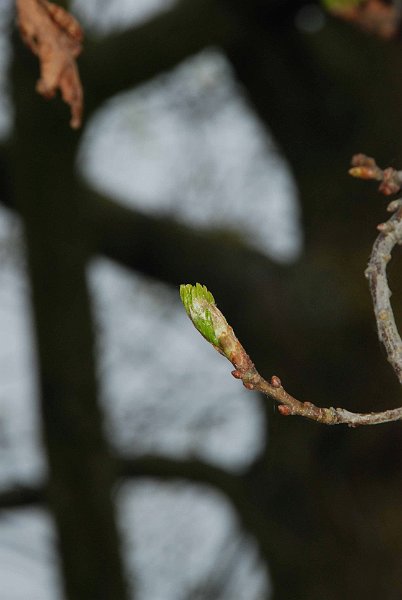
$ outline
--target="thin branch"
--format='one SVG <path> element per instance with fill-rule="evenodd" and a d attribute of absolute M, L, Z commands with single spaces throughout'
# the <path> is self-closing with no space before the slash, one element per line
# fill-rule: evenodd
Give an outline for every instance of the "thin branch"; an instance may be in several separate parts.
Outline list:
<path fill-rule="evenodd" d="M 46 490 L 45 486 L 39 486 L 35 487 L 31 486 L 22 486 L 15 486 L 7 490 L 0 491 L 0 510 L 13 508 L 24 508 L 44 504 L 46 497 Z"/>
<path fill-rule="evenodd" d="M 293 415 L 297 415 L 328 425 L 346 424 L 351 427 L 355 427 L 361 425 L 373 425 L 402 419 L 402 408 L 394 409 L 376 413 L 354 413 L 342 408 L 325 408 L 319 407 L 308 401 L 303 402 L 298 400 L 288 393 L 283 387 L 280 379 L 276 375 L 272 376 L 270 382 L 266 380 L 259 374 L 251 360 L 247 368 L 244 370 L 240 364 L 233 363 L 236 368 L 232 373 L 234 377 L 242 380 L 244 385 L 247 389 L 261 392 L 266 396 L 274 400 L 278 405 L 278 410 L 283 416 Z"/>
<path fill-rule="evenodd" d="M 379 424 L 392 421 L 402 420 L 402 407 L 377 413 L 354 413 L 342 408 L 325 408 L 319 407 L 310 402 L 301 402 L 288 393 L 283 387 L 280 379 L 275 375 L 268 381 L 262 377 L 217 306 L 211 293 L 204 286 L 182 285 L 180 291 L 181 297 L 187 313 L 197 330 L 223 355 L 232 363 L 235 368 L 231 375 L 240 380 L 247 389 L 258 391 L 277 403 L 279 412 L 283 415 L 298 415 L 327 425 L 346 424 L 352 427 Z M 386 266 L 390 259 L 392 250 L 396 244 L 402 244 L 402 200 L 392 201 L 388 208 L 390 212 L 397 211 L 387 222 L 378 226 L 380 234 L 374 244 L 372 254 L 366 274 L 369 280 L 380 339 L 386 347 L 388 358 L 402 384 L 402 343 L 396 327 L 390 302 L 390 294 L 386 274 Z"/>
<path fill-rule="evenodd" d="M 223 469 L 198 459 L 175 459 L 162 456 L 147 455 L 130 458 L 120 458 L 118 461 L 119 474 L 126 478 L 136 478 L 177 479 L 181 479 L 203 484 L 211 485 L 222 492 L 230 498 L 236 497 L 239 493 L 241 488 L 241 477 Z"/>
<path fill-rule="evenodd" d="M 134 26 L 123 32 L 87 44 L 85 53 L 80 63 L 80 67 L 86 86 L 86 94 L 88 98 L 88 110 L 93 111 L 105 100 L 118 93 L 145 81 L 175 66 L 183 60 L 207 47 L 228 45 L 242 30 L 242 22 L 232 10 L 227 10 L 222 3 L 211 0 L 180 0 L 170 10 L 162 12 L 143 24 Z"/>
<path fill-rule="evenodd" d="M 365 274 L 368 279 L 373 302 L 379 338 L 384 345 L 387 353 L 387 357 L 395 372 L 400 383 L 402 384 L 402 342 L 396 325 L 390 300 L 391 294 L 388 284 L 386 270 L 387 264 L 391 258 L 391 253 L 396 244 L 402 244 L 402 200 L 395 200 L 388 205 L 388 212 L 396 211 L 394 215 L 386 222 L 379 225 L 380 234 L 374 244 L 371 257 Z"/>
<path fill-rule="evenodd" d="M 153 478 L 165 480 L 180 479 L 213 486 L 230 498 L 237 496 L 241 487 L 241 476 L 228 472 L 218 467 L 197 459 L 176 459 L 153 455 L 145 455 L 131 458 L 123 457 L 116 457 L 116 466 L 118 475 L 123 478 Z M 36 486 L 30 486 L 14 484 L 11 488 L 0 490 L 0 511 L 5 509 L 25 507 L 45 504 L 47 500 L 47 484 L 43 483 Z"/>
<path fill-rule="evenodd" d="M 117 475 L 124 479 L 152 478 L 165 481 L 178 480 L 209 486 L 221 493 L 234 508 L 244 528 L 254 536 L 257 544 L 263 556 L 268 556 L 272 550 L 270 537 L 266 531 L 268 524 L 258 505 L 254 501 L 248 484 L 243 474 L 232 473 L 221 468 L 197 459 L 177 459 L 153 455 L 145 455 L 136 457 L 116 457 Z M 46 485 L 35 487 L 15 486 L 9 490 L 0 491 L 0 512 L 5 509 L 32 506 L 46 503 Z M 289 535 L 288 531 L 283 531 L 282 537 Z M 275 527 L 274 523 L 270 522 L 269 527 Z M 292 537 L 287 542 L 294 542 Z"/>
<path fill-rule="evenodd" d="M 263 274 L 270 287 L 271 297 L 276 297 L 280 283 L 279 275 L 283 270 L 265 255 L 233 236 L 219 235 L 219 231 L 212 228 L 202 230 L 179 222 L 172 218 L 148 215 L 132 207 L 128 208 L 84 186 L 81 191 L 90 227 L 95 233 L 94 250 L 128 268 L 170 284 L 176 285 L 182 280 L 189 279 L 196 273 L 222 296 L 227 304 L 237 305 L 228 289 L 245 286 L 252 291 L 261 290 L 261 278 Z M 233 264 L 237 264 L 237 269 L 233 270 Z"/>

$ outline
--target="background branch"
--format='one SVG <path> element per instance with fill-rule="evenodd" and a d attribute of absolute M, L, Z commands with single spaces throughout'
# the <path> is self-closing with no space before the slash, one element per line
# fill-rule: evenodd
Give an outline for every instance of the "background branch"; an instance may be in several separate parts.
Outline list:
<path fill-rule="evenodd" d="M 121 91 L 139 84 L 176 65 L 184 59 L 211 45 L 226 45 L 241 31 L 241 22 L 233 11 L 226 10 L 223 5 L 215 0 L 181 0 L 169 11 L 163 12 L 142 25 L 133 27 L 121 33 L 109 36 L 103 40 L 96 40 L 95 44 L 88 43 L 84 55 L 80 61 L 80 68 L 86 87 L 86 110 L 88 114 L 105 100 Z"/>
<path fill-rule="evenodd" d="M 0 490 L 0 510 L 6 509 L 25 508 L 30 506 L 41 505 L 45 503 L 46 497 L 45 486 L 41 485 L 35 486 L 26 486 L 23 485 L 19 486 L 15 486 L 9 489 L 4 490 Z"/>
<path fill-rule="evenodd" d="M 247 482 L 247 474 L 235 474 L 223 469 L 198 459 L 176 459 L 153 455 L 146 455 L 132 458 L 122 457 L 116 457 L 117 474 L 124 479 L 150 478 L 170 481 L 179 479 L 191 483 L 196 483 L 209 486 L 222 493 L 226 500 L 233 505 L 241 522 L 247 531 L 252 533 L 263 555 L 267 556 L 271 549 L 271 544 L 266 533 L 267 524 L 264 516 L 253 500 L 253 496 Z M 15 486 L 10 489 L 0 492 L 0 511 L 6 509 L 41 505 L 46 503 L 46 485 L 40 485 L 36 487 Z"/>
<path fill-rule="evenodd" d="M 239 519 L 245 530 L 253 535 L 262 556 L 266 559 L 272 554 L 272 544 L 269 532 L 273 528 L 278 529 L 279 525 L 275 522 L 273 514 L 268 520 L 254 495 L 254 486 L 249 485 L 248 474 L 253 471 L 253 463 L 245 473 L 237 474 L 231 473 L 211 464 L 196 459 L 184 460 L 155 456 L 140 456 L 140 457 L 120 459 L 121 474 L 126 477 L 150 477 L 164 480 L 181 479 L 189 482 L 203 484 L 211 486 L 218 491 L 223 493 L 226 500 L 231 503 Z M 287 530 L 280 527 L 283 543 L 292 544 L 293 538 Z"/>
<path fill-rule="evenodd" d="M 276 264 L 267 256 L 249 246 L 240 239 L 222 230 L 203 230 L 183 224 L 165 216 L 150 216 L 135 209 L 122 206 L 105 196 L 84 187 L 80 190 L 94 237 L 93 244 L 94 252 L 99 252 L 124 266 L 148 276 L 155 277 L 169 284 L 176 286 L 183 280 L 193 279 L 195 275 L 218 292 L 230 314 L 236 314 L 241 311 L 244 319 L 247 310 L 244 303 L 241 307 L 232 291 L 246 287 L 250 294 L 250 300 L 255 311 L 255 303 L 251 296 L 265 297 L 266 289 L 267 305 L 272 305 L 281 294 L 279 290 L 284 281 L 283 274 L 286 270 L 286 266 Z M 265 320 L 270 318 L 266 315 Z"/>

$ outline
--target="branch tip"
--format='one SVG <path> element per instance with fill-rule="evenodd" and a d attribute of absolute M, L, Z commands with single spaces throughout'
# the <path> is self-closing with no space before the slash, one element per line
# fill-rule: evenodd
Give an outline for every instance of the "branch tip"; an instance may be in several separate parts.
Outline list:
<path fill-rule="evenodd" d="M 402 172 L 390 167 L 382 169 L 377 165 L 375 159 L 361 153 L 353 156 L 351 162 L 352 166 L 349 170 L 349 174 L 353 177 L 368 180 L 375 180 L 381 182 L 378 189 L 381 194 L 388 196 L 398 192 L 401 188 L 402 182 Z"/>
<path fill-rule="evenodd" d="M 197 329 L 212 345 L 232 363 L 235 368 L 231 373 L 234 378 L 241 380 L 245 389 L 258 391 L 278 403 L 278 411 L 282 416 L 298 415 L 326 425 L 346 424 L 352 427 L 360 425 L 373 425 L 402 419 L 402 408 L 375 413 L 354 413 L 342 408 L 325 408 L 319 407 L 308 401 L 302 402 L 293 397 L 285 390 L 279 377 L 273 374 L 269 382 L 260 375 L 223 315 L 216 306 L 214 298 L 205 286 L 198 283 L 194 286 L 190 284 L 180 285 L 180 295 L 188 315 Z M 384 269 L 389 259 L 392 248 L 402 237 L 402 222 L 398 212 L 384 226 L 384 231 L 378 237 L 374 245 L 373 254 L 365 273 L 370 282 L 371 290 L 376 289 L 376 282 L 381 274 L 373 257 L 380 259 Z M 392 309 L 388 310 L 384 311 L 377 310 L 377 324 L 380 334 L 380 338 L 387 346 L 387 336 L 384 332 L 388 333 L 393 321 Z M 388 354 L 388 359 L 399 374 L 402 384 L 402 343 L 398 336 L 399 343 L 392 339 L 392 352 Z M 382 247 L 383 240 L 392 245 Z M 387 229 L 392 230 L 397 229 L 391 236 Z M 379 246 L 382 252 L 377 252 Z M 390 294 L 388 289 L 388 303 Z"/>

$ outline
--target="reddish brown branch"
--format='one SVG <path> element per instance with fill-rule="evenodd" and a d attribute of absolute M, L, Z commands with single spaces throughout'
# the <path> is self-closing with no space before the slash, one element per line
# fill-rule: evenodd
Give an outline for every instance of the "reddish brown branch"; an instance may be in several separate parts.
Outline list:
<path fill-rule="evenodd" d="M 376 413 L 354 413 L 342 408 L 325 408 L 319 407 L 310 402 L 301 402 L 289 394 L 283 387 L 278 377 L 274 375 L 269 382 L 262 377 L 254 367 L 254 372 L 247 371 L 243 373 L 237 370 L 232 373 L 236 378 L 242 379 L 243 383 L 247 389 L 258 391 L 278 403 L 278 410 L 283 416 L 297 415 L 328 425 L 346 424 L 351 427 L 355 427 L 361 425 L 373 425 L 402 419 L 402 408 L 394 409 Z"/>

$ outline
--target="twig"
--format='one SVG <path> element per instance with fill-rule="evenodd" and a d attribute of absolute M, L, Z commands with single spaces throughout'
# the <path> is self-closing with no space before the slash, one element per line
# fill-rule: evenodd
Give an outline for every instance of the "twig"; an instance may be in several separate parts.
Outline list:
<path fill-rule="evenodd" d="M 393 421 L 402 420 L 402 407 L 381 412 L 363 413 L 354 413 L 342 408 L 321 408 L 310 402 L 301 402 L 289 394 L 283 387 L 280 379 L 275 375 L 268 381 L 262 377 L 217 306 L 211 293 L 203 286 L 199 284 L 194 285 L 181 285 L 180 294 L 187 313 L 198 331 L 222 354 L 236 367 L 232 372 L 233 377 L 241 380 L 247 389 L 258 391 L 278 403 L 278 411 L 283 415 L 298 415 L 327 425 L 346 424 L 352 427 L 363 425 L 373 425 Z M 390 259 L 392 250 L 396 244 L 402 243 L 402 200 L 395 200 L 388 206 L 388 210 L 395 213 L 387 222 L 378 226 L 380 233 L 374 244 L 371 258 L 365 274 L 369 280 L 374 306 L 379 336 L 386 348 L 388 359 L 402 384 L 402 342 L 397 330 L 390 302 L 390 294 L 386 274 L 386 266 Z"/>
<path fill-rule="evenodd" d="M 379 188 L 378 188 L 381 193 L 387 196 L 398 192 L 402 186 L 402 171 L 396 171 L 392 166 L 385 169 L 381 169 L 373 158 L 360 153 L 353 156 L 351 161 L 352 167 L 349 171 L 350 175 L 357 178 L 362 179 L 376 180 L 381 182 Z"/>
<path fill-rule="evenodd" d="M 379 338 L 384 345 L 387 353 L 387 358 L 394 370 L 400 383 L 402 384 L 402 341 L 397 329 L 390 300 L 391 294 L 388 284 L 386 270 L 387 264 L 391 258 L 391 253 L 396 244 L 402 244 L 402 199 L 390 203 L 387 210 L 396 213 L 386 222 L 377 226 L 380 233 L 374 244 L 370 260 L 365 274 L 368 279 L 373 302 Z"/>

